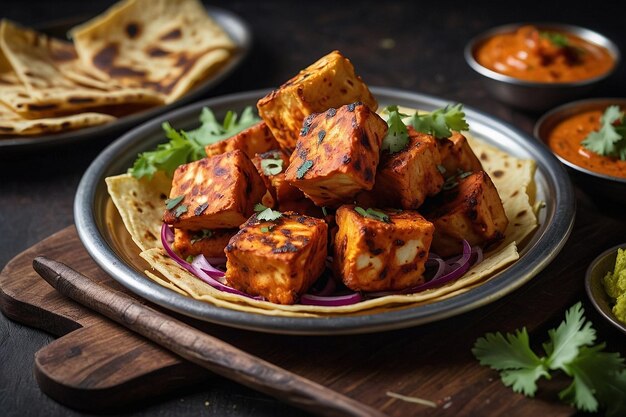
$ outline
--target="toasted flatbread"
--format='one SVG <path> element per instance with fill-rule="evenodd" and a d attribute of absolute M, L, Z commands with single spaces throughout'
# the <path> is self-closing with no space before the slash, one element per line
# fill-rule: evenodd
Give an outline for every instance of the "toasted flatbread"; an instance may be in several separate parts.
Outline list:
<path fill-rule="evenodd" d="M 78 59 L 74 49 L 70 43 L 55 39 L 29 29 L 22 28 L 4 19 L 0 24 L 0 50 L 21 82 L 23 88 L 0 89 L 0 100 L 16 112 L 28 118 L 36 118 L 77 113 L 96 108 L 103 111 L 117 105 L 140 105 L 151 106 L 163 103 L 162 98 L 151 90 L 140 88 L 121 88 L 114 83 L 108 86 L 103 81 L 89 75 Z"/>
<path fill-rule="evenodd" d="M 148 88 L 162 95 L 166 102 L 171 102 L 184 94 L 197 82 L 219 68 L 230 56 L 235 44 L 218 24 L 209 15 L 198 0 L 126 0 L 113 6 L 105 13 L 70 31 L 78 53 L 84 65 L 101 78 L 113 80 L 124 86 Z"/>

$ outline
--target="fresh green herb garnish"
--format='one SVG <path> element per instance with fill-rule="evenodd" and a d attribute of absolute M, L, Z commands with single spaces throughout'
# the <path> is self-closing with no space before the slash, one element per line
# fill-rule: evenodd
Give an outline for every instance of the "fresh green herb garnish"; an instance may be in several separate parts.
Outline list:
<path fill-rule="evenodd" d="M 559 47 L 568 47 L 570 44 L 569 39 L 563 33 L 544 31 L 539 32 L 539 37 L 546 39 L 551 42 L 554 46 Z"/>
<path fill-rule="evenodd" d="M 370 218 L 387 223 L 389 223 L 390 219 L 388 215 L 380 211 L 371 208 L 365 209 L 361 208 L 363 207 L 356 206 L 354 210 L 358 213 L 364 217 Z"/>
<path fill-rule="evenodd" d="M 213 236 L 214 232 L 208 229 L 204 229 L 194 233 L 191 238 L 191 244 L 195 244 L 197 242 L 201 240 L 210 238 Z"/>
<path fill-rule="evenodd" d="M 382 149 L 387 151 L 391 154 L 401 151 L 409 144 L 409 137 L 406 125 L 405 124 L 402 119 L 409 116 L 400 113 L 397 105 L 393 105 L 385 108 L 385 112 L 389 115 L 387 122 L 389 128 L 387 134 L 382 143 Z"/>
<path fill-rule="evenodd" d="M 257 219 L 263 221 L 272 221 L 276 220 L 281 217 L 282 217 L 282 213 L 278 211 L 273 210 L 259 203 L 255 205 L 254 210 L 257 214 Z"/>
<path fill-rule="evenodd" d="M 205 107 L 202 111 L 200 118 L 201 126 L 195 130 L 187 131 L 182 130 L 176 131 L 167 121 L 162 124 L 165 135 L 170 141 L 163 144 L 159 144 L 155 150 L 140 153 L 129 172 L 136 178 L 146 177 L 151 178 L 157 171 L 162 171 L 171 176 L 177 167 L 183 164 L 201 159 L 206 156 L 204 147 L 208 145 L 230 137 L 255 124 L 260 120 L 253 112 L 252 107 L 245 108 L 239 119 L 237 113 L 228 111 L 222 123 L 218 122 L 210 109 Z"/>
<path fill-rule="evenodd" d="M 444 108 L 437 109 L 432 112 L 419 115 L 417 111 L 410 121 L 416 131 L 432 135 L 438 138 L 449 138 L 452 134 L 452 130 L 461 131 L 469 129 L 469 125 L 465 119 L 465 114 L 463 111 L 463 105 L 459 103 L 453 106 L 447 106 Z"/>
<path fill-rule="evenodd" d="M 437 138 L 449 138 L 452 134 L 452 130 L 460 131 L 469 129 L 469 125 L 465 119 L 465 114 L 462 109 L 462 104 L 456 104 L 456 105 L 438 109 L 421 115 L 416 112 L 411 118 L 409 122 L 416 131 L 432 135 Z M 398 106 L 387 106 L 385 110 L 389 115 L 387 122 L 389 127 L 386 137 L 383 140 L 382 149 L 387 151 L 392 154 L 404 150 L 410 141 L 406 125 L 402 119 L 410 116 L 399 112 Z"/>
<path fill-rule="evenodd" d="M 601 125 L 600 130 L 592 132 L 582 141 L 582 145 L 588 149 L 600 155 L 616 157 L 622 160 L 626 160 L 626 121 L 624 117 L 624 112 L 621 112 L 618 106 L 613 105 L 606 108 L 601 118 Z"/>
<path fill-rule="evenodd" d="M 182 204 L 177 206 L 174 212 L 174 216 L 177 218 L 181 217 L 180 216 L 188 211 L 188 206 L 184 204 Z"/>
<path fill-rule="evenodd" d="M 261 167 L 264 174 L 269 176 L 272 175 L 276 175 L 283 171 L 283 165 L 284 161 L 281 159 L 261 159 Z"/>
<path fill-rule="evenodd" d="M 275 225 L 271 225 L 268 227 L 261 227 L 261 232 L 266 233 L 270 232 L 271 231 L 275 228 Z"/>
<path fill-rule="evenodd" d="M 180 196 L 173 198 L 172 198 L 165 200 L 166 208 L 167 210 L 171 210 L 175 207 L 184 199 L 184 195 L 180 195 Z"/>
<path fill-rule="evenodd" d="M 481 363 L 499 371 L 504 384 L 511 387 L 516 392 L 520 392 L 527 396 L 534 396 L 537 390 L 537 381 L 540 377 L 551 378 L 551 371 L 561 371 L 573 379 L 570 385 L 558 394 L 561 399 L 581 410 L 596 412 L 601 404 L 606 410 L 606 416 L 613 417 L 626 415 L 626 404 L 623 400 L 623 394 L 626 390 L 626 367 L 623 359 L 616 353 L 603 352 L 604 344 L 592 346 L 596 338 L 596 333 L 590 322 L 586 321 L 581 303 L 577 303 L 566 312 L 565 319 L 558 327 L 548 332 L 549 340 L 542 345 L 546 355 L 540 357 L 531 350 L 528 334 L 525 328 L 513 334 L 489 333 L 475 342 L 472 352 Z"/>
<path fill-rule="evenodd" d="M 297 170 L 296 174 L 296 178 L 298 179 L 302 179 L 306 173 L 313 165 L 313 161 L 311 160 L 305 160 L 300 166 Z"/>
<path fill-rule="evenodd" d="M 327 207 L 326 206 L 322 206 L 321 209 L 324 216 L 328 216 L 328 215 Z"/>
<path fill-rule="evenodd" d="M 188 255 L 185 260 L 189 263 L 192 263 L 195 257 L 192 255 Z"/>

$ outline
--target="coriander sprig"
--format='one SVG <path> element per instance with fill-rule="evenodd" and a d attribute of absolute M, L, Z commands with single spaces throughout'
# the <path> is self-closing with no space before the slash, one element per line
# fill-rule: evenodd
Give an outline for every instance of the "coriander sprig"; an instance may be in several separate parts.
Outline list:
<path fill-rule="evenodd" d="M 416 131 L 428 134 L 440 139 L 452 136 L 452 130 L 460 131 L 469 129 L 469 125 L 465 119 L 465 115 L 462 104 L 455 105 L 437 109 L 429 113 L 419 114 L 417 111 L 411 116 L 401 113 L 396 105 L 386 107 L 385 111 L 388 115 L 387 123 L 389 128 L 386 136 L 383 141 L 382 148 L 392 154 L 404 150 L 410 141 L 407 126 L 403 120 L 405 118 L 410 117 L 409 123 Z"/>
<path fill-rule="evenodd" d="M 222 123 L 217 120 L 211 109 L 204 107 L 200 117 L 201 126 L 197 129 L 188 131 L 174 129 L 168 122 L 163 122 L 162 127 L 169 142 L 158 145 L 154 151 L 147 151 L 140 154 L 129 171 L 134 177 L 139 178 L 145 177 L 152 178 L 155 173 L 162 171 L 171 176 L 177 167 L 183 164 L 201 159 L 206 157 L 205 146 L 228 138 L 253 125 L 260 120 L 254 113 L 251 107 L 245 108 L 240 117 L 233 111 L 227 112 Z"/>
<path fill-rule="evenodd" d="M 282 217 L 282 213 L 267 207 L 259 203 L 255 205 L 254 210 L 257 213 L 256 218 L 262 221 L 273 221 L 278 219 Z"/>
<path fill-rule="evenodd" d="M 586 321 L 581 303 L 577 303 L 566 312 L 565 320 L 556 328 L 548 332 L 549 339 L 543 346 L 546 356 L 538 356 L 530 347 L 529 337 L 525 327 L 514 334 L 489 333 L 475 342 L 472 352 L 482 365 L 486 365 L 500 372 L 503 383 L 516 391 L 533 398 L 537 390 L 537 380 L 542 377 L 551 378 L 551 371 L 562 371 L 573 379 L 570 385 L 558 394 L 561 399 L 581 410 L 588 411 L 597 411 L 600 406 L 605 407 L 607 417 L 614 417 L 626 415 L 626 404 L 623 400 L 623 394 L 626 390 L 626 367 L 623 359 L 616 353 L 603 352 L 604 344 L 593 346 L 596 338 L 596 333 L 590 322 Z"/>
<path fill-rule="evenodd" d="M 617 157 L 622 160 L 626 160 L 626 121 L 623 113 L 618 106 L 613 105 L 606 108 L 600 120 L 601 125 L 599 130 L 591 132 L 582 142 L 583 146 L 596 153 L 605 156 Z"/>

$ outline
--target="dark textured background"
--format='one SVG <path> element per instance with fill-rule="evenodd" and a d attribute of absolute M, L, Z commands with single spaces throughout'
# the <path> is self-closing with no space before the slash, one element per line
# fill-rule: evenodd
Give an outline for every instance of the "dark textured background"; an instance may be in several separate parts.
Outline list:
<path fill-rule="evenodd" d="M 518 112 L 489 98 L 482 89 L 478 78 L 466 65 L 463 58 L 463 47 L 471 37 L 493 26 L 520 21 L 556 21 L 578 25 L 599 31 L 615 41 L 622 52 L 626 52 L 624 29 L 626 7 L 620 2 L 506 2 L 467 1 L 463 2 L 423 1 L 386 3 L 381 1 L 251 2 L 234 1 L 216 1 L 211 4 L 230 10 L 245 19 L 251 27 L 255 42 L 249 59 L 225 82 L 211 92 L 212 96 L 278 85 L 330 50 L 338 49 L 351 59 L 357 70 L 368 84 L 398 88 L 434 95 L 480 109 L 509 122 L 530 133 L 538 115 Z M 83 172 L 94 158 L 115 137 L 110 137 L 59 149 L 38 150 L 17 154 L 0 150 L 0 267 L 21 251 L 73 222 L 72 209 L 74 192 Z M 47 334 L 9 321 L 0 314 L 0 414 L 8 416 L 74 416 L 81 415 L 56 403 L 39 391 L 32 374 L 33 354 L 52 339 Z M 302 413 L 219 377 L 204 384 L 130 411 L 124 415 L 289 416 Z M 0 15 L 26 25 L 39 26 L 70 17 L 94 15 L 104 10 L 113 1 L 30 1 L 2 0 Z M 625 65 L 593 95 L 598 96 L 625 96 Z"/>

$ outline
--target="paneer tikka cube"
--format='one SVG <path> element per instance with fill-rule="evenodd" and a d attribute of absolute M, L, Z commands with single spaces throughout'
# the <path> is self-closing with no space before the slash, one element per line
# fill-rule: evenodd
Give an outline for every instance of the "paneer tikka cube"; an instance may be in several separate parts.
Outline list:
<path fill-rule="evenodd" d="M 441 156 L 441 165 L 443 168 L 443 175 L 447 178 L 463 172 L 473 172 L 484 171 L 480 161 L 474 153 L 469 144 L 466 137 L 457 131 L 453 131 L 451 137 L 437 140 L 438 149 Z"/>
<path fill-rule="evenodd" d="M 379 149 L 387 131 L 387 123 L 379 116 L 365 105 L 358 103 L 353 103 L 336 109 L 332 108 L 323 113 L 311 115 L 305 120 L 295 150 L 290 157 L 290 164 L 285 173 L 287 181 L 298 188 L 318 206 L 337 207 L 343 203 L 350 202 L 359 191 L 372 189 L 379 160 Z"/>
<path fill-rule="evenodd" d="M 343 205 L 337 211 L 335 217 L 338 229 L 334 239 L 334 251 L 333 268 L 337 276 L 341 278 L 345 285 L 354 291 L 379 291 L 407 289 L 425 282 L 423 275 L 435 227 L 417 212 L 408 210 L 376 210 L 375 213 L 384 215 L 386 220 L 359 213 L 354 205 Z"/>
<path fill-rule="evenodd" d="M 374 189 L 372 193 L 378 201 L 378 205 L 397 207 L 405 209 L 418 209 L 427 197 L 435 195 L 440 192 L 445 180 L 440 171 L 441 158 L 437 146 L 437 139 L 431 135 L 416 131 L 412 126 L 408 126 L 409 144 L 401 151 L 391 154 L 383 151 L 376 176 Z"/>
<path fill-rule="evenodd" d="M 462 240 L 466 240 L 472 245 L 479 245 L 487 248 L 498 243 L 504 238 L 508 220 L 499 195 L 492 181 L 486 172 L 481 171 L 474 173 L 463 173 L 447 180 L 444 191 L 423 206 L 423 213 L 435 226 L 435 233 L 432 245 L 432 251 L 444 257 L 462 253 Z"/>
<path fill-rule="evenodd" d="M 179 166 L 174 173 L 170 195 L 171 206 L 165 212 L 163 218 L 164 222 L 178 228 L 190 230 L 237 228 L 253 213 L 255 204 L 260 202 L 266 191 L 265 186 L 256 169 L 244 152 L 238 150 L 226 153 Z"/>
<path fill-rule="evenodd" d="M 235 288 L 252 295 L 260 295 L 270 302 L 282 304 L 294 304 L 302 294 L 306 292 L 324 270 L 327 253 L 327 224 L 322 220 L 291 212 L 287 212 L 275 221 L 261 221 L 254 215 L 245 223 L 237 234 L 233 236 L 225 250 L 227 258 L 227 267 L 226 278 L 229 284 Z"/>
<path fill-rule="evenodd" d="M 279 146 L 272 133 L 265 123 L 262 121 L 240 132 L 229 138 L 205 146 L 205 151 L 208 157 L 232 151 L 238 149 L 242 151 L 251 159 L 258 153 L 263 153 L 279 147 Z"/>
<path fill-rule="evenodd" d="M 272 201 L 265 205 L 272 208 L 282 202 L 303 199 L 304 195 L 299 189 L 289 184 L 285 178 L 285 171 L 289 164 L 289 158 L 285 153 L 278 149 L 274 149 L 260 154 L 256 154 L 252 161 L 264 182 L 267 189 L 271 196 Z"/>
<path fill-rule="evenodd" d="M 297 75 L 257 102 L 257 106 L 260 116 L 267 124 L 282 148 L 289 152 L 293 151 L 304 119 L 311 114 L 322 112 L 332 107 L 336 108 L 342 105 L 358 101 L 362 102 L 375 112 L 377 108 L 377 102 L 362 79 L 356 75 L 352 63 L 338 51 L 333 51 L 303 70 Z"/>
<path fill-rule="evenodd" d="M 186 258 L 190 256 L 196 256 L 201 254 L 207 257 L 218 258 L 224 257 L 224 250 L 232 236 L 237 233 L 238 229 L 215 229 L 211 230 L 207 229 L 194 231 L 179 229 L 174 229 L 174 241 L 173 246 L 175 250 L 182 258 Z"/>

